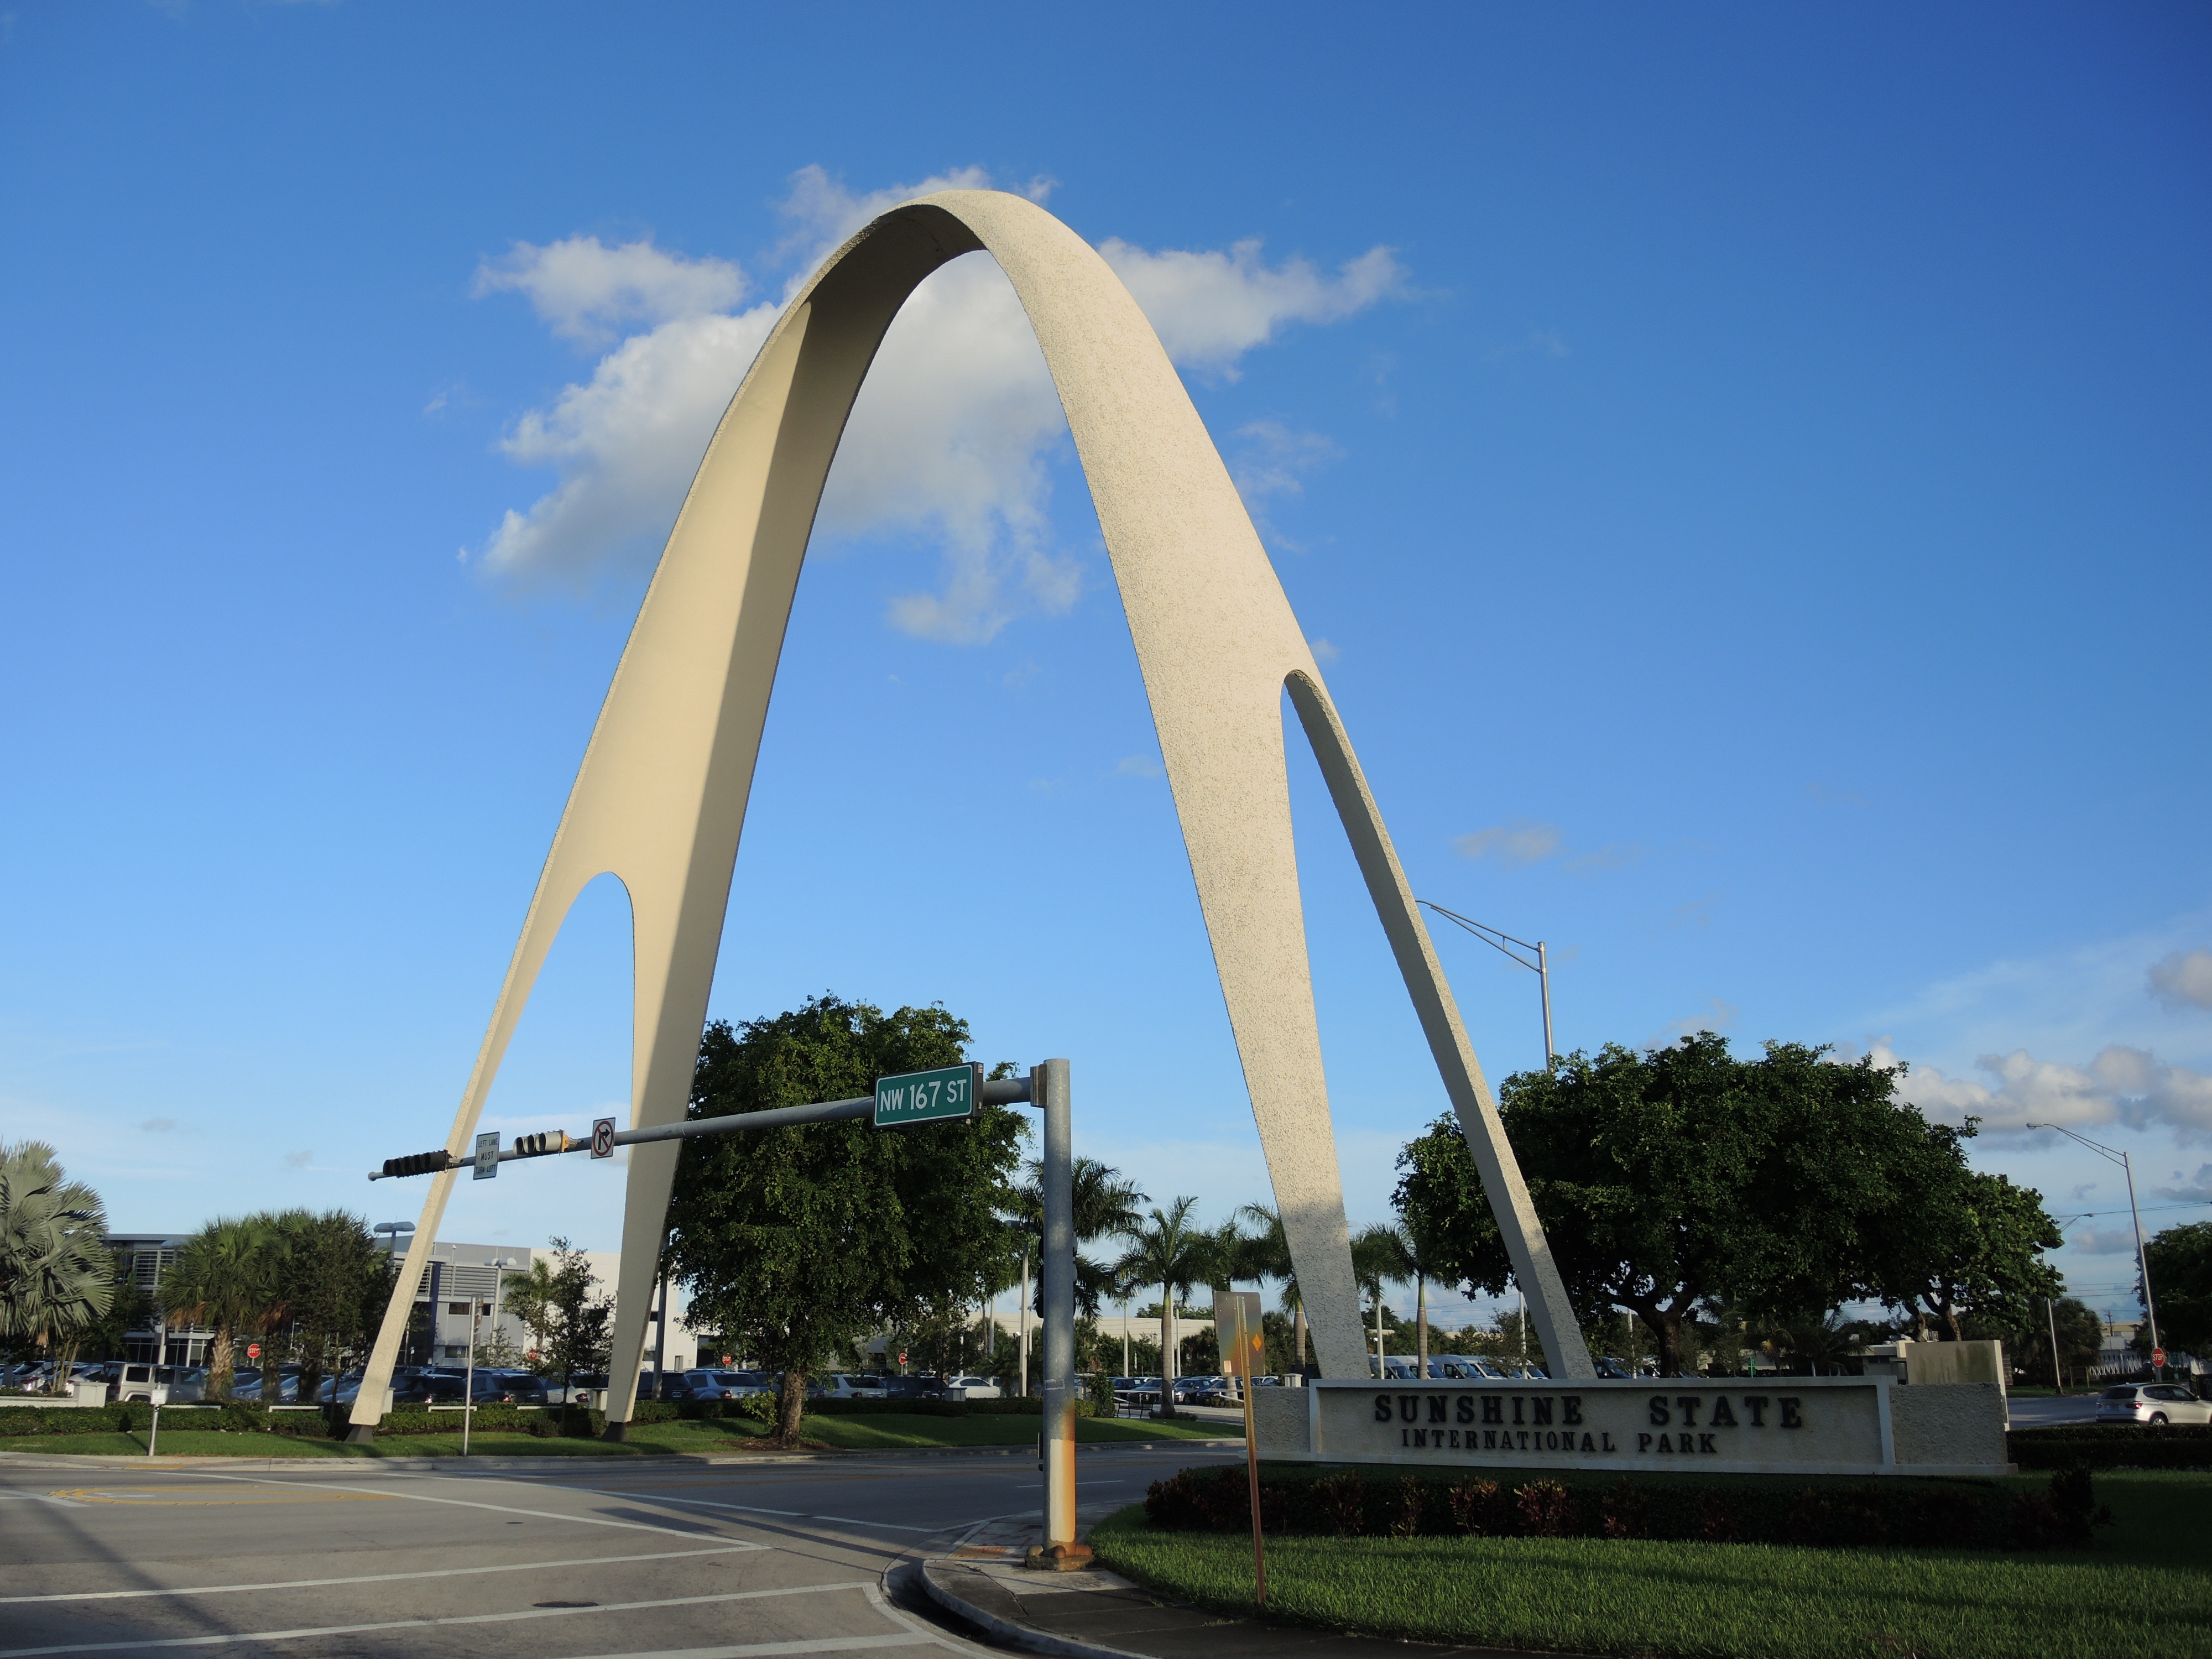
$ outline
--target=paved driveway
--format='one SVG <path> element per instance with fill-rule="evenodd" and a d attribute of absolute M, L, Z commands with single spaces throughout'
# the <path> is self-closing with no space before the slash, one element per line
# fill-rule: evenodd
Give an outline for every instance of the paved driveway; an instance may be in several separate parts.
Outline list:
<path fill-rule="evenodd" d="M 0 1656 L 222 1649 L 316 1659 L 386 1655 L 440 1659 L 710 1659 L 901 1649 L 983 1652 L 908 1608 L 888 1572 L 908 1551 L 995 1517 L 1036 1510 L 1042 1496 L 1033 1455 L 708 1464 L 690 1461 L 593 1461 L 530 1470 L 405 1473 L 369 1462 L 320 1462 L 279 1469 L 0 1459 Z M 1187 1463 L 1224 1454 L 1098 1452 L 1079 1460 L 1079 1487 L 1085 1502 L 1141 1496 L 1146 1484 Z"/>

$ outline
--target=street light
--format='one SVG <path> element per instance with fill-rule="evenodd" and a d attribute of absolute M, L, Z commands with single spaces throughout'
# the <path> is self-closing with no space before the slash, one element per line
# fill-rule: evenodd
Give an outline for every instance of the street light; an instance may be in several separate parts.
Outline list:
<path fill-rule="evenodd" d="M 2055 1305 L 2051 1296 L 2045 1294 L 2046 1316 L 2054 1368 L 2054 1391 L 2057 1395 L 2063 1397 L 2064 1393 L 2062 1360 L 2055 1328 Z M 2089 1218 L 2089 1212 L 2055 1221 L 2054 1224 L 2063 1232 L 2064 1228 L 2076 1221 Z"/>
<path fill-rule="evenodd" d="M 1547 1071 L 1553 1067 L 1554 1049 L 1548 986 L 1548 965 L 1545 942 L 1528 943 L 1424 899 L 1415 902 L 1450 920 L 1501 952 L 1515 963 L 1539 975 Z M 1535 951 L 1535 959 L 1532 962 L 1509 946 Z"/>
<path fill-rule="evenodd" d="M 2154 1352 L 2160 1351 L 2151 1282 L 2145 1254 L 2129 1154 L 2104 1146 L 2061 1126 L 2031 1122 L 2025 1127 L 2051 1130 L 2063 1134 L 2121 1165 L 2126 1176 L 2144 1306 Z M 2154 1366 L 2154 1376 L 2160 1369 Z"/>
<path fill-rule="evenodd" d="M 469 1455 L 471 1430 L 475 1403 L 473 1394 L 474 1352 L 477 1339 L 478 1322 L 483 1305 L 471 1295 L 471 1324 L 466 1362 L 465 1369 L 464 1427 L 462 1455 Z M 512 1257 L 501 1257 L 489 1263 L 495 1269 L 495 1295 L 492 1310 L 495 1334 L 498 1328 L 498 1311 L 502 1273 L 515 1265 Z"/>

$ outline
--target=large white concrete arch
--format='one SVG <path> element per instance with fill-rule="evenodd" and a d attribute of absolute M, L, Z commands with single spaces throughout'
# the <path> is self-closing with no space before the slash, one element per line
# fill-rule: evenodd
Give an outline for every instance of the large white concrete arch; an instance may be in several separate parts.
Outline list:
<path fill-rule="evenodd" d="M 577 893 L 601 872 L 621 878 L 633 904 L 635 963 L 633 1125 L 678 1121 L 686 1104 L 763 727 L 792 601 L 821 492 L 854 398 L 887 326 L 914 288 L 949 259 L 988 249 L 1010 278 L 1043 348 L 1094 501 L 1140 665 L 1243 1068 L 1324 1375 L 1367 1374 L 1297 884 L 1281 708 L 1286 687 L 1322 768 L 1450 1097 L 1473 1147 L 1555 1375 L 1592 1374 L 1580 1332 L 1421 919 L 1322 678 L 1225 468 L 1151 325 L 1096 251 L 1038 205 L 1003 192 L 948 191 L 895 207 L 836 251 L 786 310 L 738 389 L 707 451 L 648 590 L 568 803 L 447 1146 L 462 1155 L 550 945 Z M 626 1421 L 678 1148 L 670 1142 L 630 1148 L 609 1417 Z M 373 1421 L 455 1173 L 434 1176 L 354 1416 Z"/>

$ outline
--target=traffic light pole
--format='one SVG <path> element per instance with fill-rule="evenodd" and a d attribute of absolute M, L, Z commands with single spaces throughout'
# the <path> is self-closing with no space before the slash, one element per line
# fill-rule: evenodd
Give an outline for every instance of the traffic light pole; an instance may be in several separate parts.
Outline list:
<path fill-rule="evenodd" d="M 974 1094 L 977 1105 L 1031 1105 L 1042 1117 L 1043 1233 L 1041 1268 L 1044 1350 L 1042 1441 L 1045 1474 L 1044 1541 L 1030 1557 L 1031 1565 L 1068 1571 L 1087 1565 L 1091 1551 L 1077 1540 L 1076 1514 L 1073 1218 L 1072 1193 L 1072 1100 L 1069 1061 L 1055 1058 L 1040 1063 L 1025 1077 L 982 1081 L 979 1073 Z M 700 1119 L 653 1127 L 611 1133 L 605 1120 L 592 1137 L 576 1138 L 559 1130 L 519 1137 L 511 1150 L 482 1146 L 474 1159 L 443 1150 L 391 1158 L 368 1176 L 371 1181 L 441 1173 L 475 1163 L 480 1176 L 494 1172 L 498 1163 L 578 1152 L 609 1157 L 617 1146 L 744 1133 L 793 1125 L 869 1117 L 878 1110 L 878 1097 L 869 1097 Z M 364 1398 L 373 1382 L 380 1392 L 390 1382 L 388 1361 L 383 1375 L 363 1377 Z M 619 1439 L 626 1424 L 609 1424 L 608 1437 Z"/>

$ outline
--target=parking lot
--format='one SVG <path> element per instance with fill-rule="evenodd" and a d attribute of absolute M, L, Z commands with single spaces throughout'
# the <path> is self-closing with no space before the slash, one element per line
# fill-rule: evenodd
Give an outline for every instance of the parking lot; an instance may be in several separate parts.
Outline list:
<path fill-rule="evenodd" d="M 374 1463 L 319 1462 L 295 1470 L 46 1459 L 0 1462 L 0 1656 L 232 1647 L 279 1654 L 538 1659 L 703 1659 L 902 1648 L 983 1651 L 927 1613 L 894 1569 L 912 1553 L 947 1548 L 981 1522 L 1036 1509 L 1042 1492 L 1033 1453 L 708 1463 L 692 1460 L 593 1460 L 550 1468 L 407 1472 Z M 1086 1454 L 1078 1473 L 1083 1502 L 1137 1501 L 1147 1484 L 1191 1462 L 1240 1454 L 1201 1450 Z"/>

